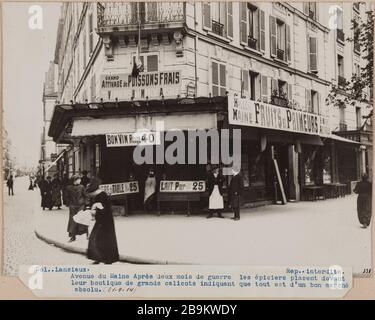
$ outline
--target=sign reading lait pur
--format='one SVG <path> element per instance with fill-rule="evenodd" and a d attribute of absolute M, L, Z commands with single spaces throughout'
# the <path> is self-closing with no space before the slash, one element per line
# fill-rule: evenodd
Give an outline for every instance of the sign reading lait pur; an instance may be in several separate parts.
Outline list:
<path fill-rule="evenodd" d="M 106 134 L 106 147 L 121 147 L 128 146 L 147 145 L 151 145 L 160 144 L 160 132 L 155 132 L 148 131 L 144 132 L 124 133 L 116 133 Z"/>
<path fill-rule="evenodd" d="M 147 96 L 150 99 L 163 97 L 175 97 L 181 93 L 181 75 L 180 71 L 158 71 L 156 72 L 142 72 L 136 77 L 134 77 L 130 74 L 107 74 L 101 76 L 101 93 L 102 97 L 107 97 L 108 93 L 111 92 L 111 98 L 126 99 L 130 99 L 132 96 L 136 100 L 146 99 Z"/>
<path fill-rule="evenodd" d="M 132 182 L 127 182 L 108 184 L 104 184 L 100 185 L 100 189 L 106 192 L 107 194 L 112 195 L 117 195 L 126 194 L 137 193 L 139 192 L 139 188 L 138 181 L 130 181 Z"/>
<path fill-rule="evenodd" d="M 161 181 L 160 184 L 160 192 L 204 192 L 206 188 L 205 181 Z"/>
<path fill-rule="evenodd" d="M 328 119 L 319 115 L 300 111 L 273 105 L 232 96 L 229 96 L 228 101 L 228 111 L 229 123 L 234 125 L 258 127 L 279 130 L 295 132 L 307 134 L 320 135 L 329 135 L 329 130 Z"/>

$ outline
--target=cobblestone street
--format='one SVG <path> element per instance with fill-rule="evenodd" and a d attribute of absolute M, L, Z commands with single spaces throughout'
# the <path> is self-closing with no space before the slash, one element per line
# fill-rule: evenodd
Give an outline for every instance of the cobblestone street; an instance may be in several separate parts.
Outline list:
<path fill-rule="evenodd" d="M 53 246 L 47 244 L 36 237 L 34 233 L 35 229 L 35 213 L 39 212 L 40 190 L 28 191 L 28 177 L 15 178 L 14 196 L 8 196 L 6 187 L 4 187 L 4 260 L 3 270 L 5 274 L 15 276 L 18 272 L 18 266 L 22 264 L 86 264 L 91 262 L 82 255 L 67 252 Z M 54 214 L 59 214 L 55 211 Z"/>

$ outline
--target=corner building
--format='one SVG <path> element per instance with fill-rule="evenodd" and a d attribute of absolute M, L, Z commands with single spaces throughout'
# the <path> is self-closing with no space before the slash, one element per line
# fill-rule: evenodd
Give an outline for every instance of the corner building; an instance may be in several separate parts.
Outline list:
<path fill-rule="evenodd" d="M 209 167 L 205 164 L 177 164 L 135 165 L 133 158 L 134 145 L 109 147 L 105 138 L 107 134 L 132 133 L 144 128 L 154 131 L 158 121 L 164 121 L 164 130 L 180 129 L 186 132 L 201 129 L 241 129 L 241 169 L 245 182 L 244 204 L 254 205 L 279 199 L 290 200 L 308 200 L 315 195 L 314 186 L 324 196 L 337 196 L 339 189 L 349 192 L 350 186 L 365 172 L 372 173 L 371 157 L 372 147 L 371 121 L 364 126 L 362 117 L 368 113 L 365 103 L 336 109 L 327 105 L 326 100 L 332 85 L 349 78 L 363 62 L 354 44 L 340 40 L 351 34 L 351 18 L 365 14 L 369 4 L 249 2 L 135 3 L 66 3 L 62 5 L 57 38 L 55 62 L 58 66 L 59 102 L 55 109 L 49 133 L 55 142 L 71 144 L 69 150 L 60 160 L 63 173 L 74 174 L 86 169 L 91 176 L 98 175 L 107 184 L 129 181 L 130 176 L 139 182 L 139 198 L 142 199 L 143 184 L 150 166 L 155 168 L 158 181 L 204 181 Z M 196 196 L 185 195 L 194 205 L 204 207 L 207 195 L 203 192 Z M 336 29 L 328 28 L 333 6 L 339 22 Z M 137 76 L 132 75 L 134 65 L 140 59 L 143 68 Z M 238 112 L 237 104 L 243 104 L 245 112 Z M 120 196 L 113 196 L 114 201 L 122 201 Z"/>

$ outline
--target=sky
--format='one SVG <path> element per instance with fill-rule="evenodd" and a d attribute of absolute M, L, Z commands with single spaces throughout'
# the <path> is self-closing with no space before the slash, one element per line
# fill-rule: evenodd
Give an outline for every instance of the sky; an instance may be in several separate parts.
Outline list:
<path fill-rule="evenodd" d="M 12 144 L 11 154 L 15 157 L 18 166 L 36 167 L 39 161 L 41 136 L 43 121 L 43 109 L 42 96 L 45 73 L 48 69 L 49 61 L 53 60 L 56 40 L 60 3 L 46 3 L 21 2 L 17 3 L 3 3 L 2 15 L 3 19 L 3 123 Z M 28 22 L 32 16 L 29 12 L 29 8 L 36 4 L 42 8 L 42 29 L 31 29 Z"/>

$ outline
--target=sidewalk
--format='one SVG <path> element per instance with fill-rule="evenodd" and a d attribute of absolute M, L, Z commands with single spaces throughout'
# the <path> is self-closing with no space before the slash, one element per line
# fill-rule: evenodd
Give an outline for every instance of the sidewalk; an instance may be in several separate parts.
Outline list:
<path fill-rule="evenodd" d="M 323 201 L 289 203 L 285 205 L 273 205 L 241 210 L 241 221 L 231 221 L 232 214 L 224 213 L 225 219 L 214 218 L 206 219 L 205 215 L 195 215 L 188 217 L 184 215 L 170 214 L 158 216 L 144 214 L 115 218 L 116 231 L 121 260 L 134 263 L 179 264 L 245 264 L 269 266 L 278 265 L 332 265 L 353 266 L 357 273 L 371 264 L 371 230 L 361 228 L 357 219 L 356 206 L 356 196 L 352 195 L 337 199 L 330 199 Z M 68 218 L 68 209 L 39 212 L 36 233 L 39 238 L 66 250 L 82 253 L 86 253 L 87 241 L 84 236 L 78 237 L 76 242 L 68 243 L 66 229 Z"/>

